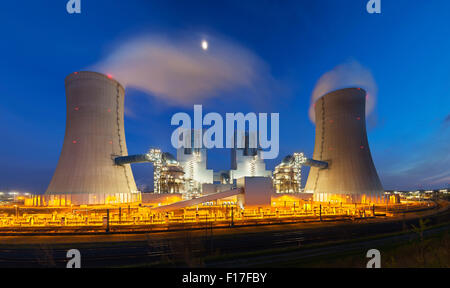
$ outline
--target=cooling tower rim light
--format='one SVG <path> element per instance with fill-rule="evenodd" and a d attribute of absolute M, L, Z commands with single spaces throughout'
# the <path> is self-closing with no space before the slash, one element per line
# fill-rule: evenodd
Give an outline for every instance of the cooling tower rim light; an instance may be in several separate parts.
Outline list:
<path fill-rule="evenodd" d="M 124 86 L 119 82 L 115 79 L 114 79 L 113 75 L 109 74 L 104 74 L 99 72 L 83 70 L 84 71 L 76 71 L 66 76 L 65 80 L 66 84 L 72 78 L 78 77 L 81 75 L 95 75 L 100 76 L 106 79 L 107 80 L 119 85 L 123 90 L 124 88 Z"/>
<path fill-rule="evenodd" d="M 315 100 L 314 104 L 319 100 L 324 97 L 328 95 L 331 95 L 336 93 L 340 91 L 349 90 L 356 90 L 361 91 L 363 97 L 364 95 L 364 98 L 367 94 L 366 90 L 360 87 L 344 87 L 346 88 L 341 88 L 333 90 L 330 91 L 322 95 Z"/>

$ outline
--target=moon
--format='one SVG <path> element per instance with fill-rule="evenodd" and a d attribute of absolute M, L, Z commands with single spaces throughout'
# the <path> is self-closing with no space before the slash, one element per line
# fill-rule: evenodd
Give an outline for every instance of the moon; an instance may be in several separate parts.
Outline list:
<path fill-rule="evenodd" d="M 202 49 L 206 51 L 207 49 L 208 51 L 208 42 L 205 40 L 203 40 L 201 44 Z"/>

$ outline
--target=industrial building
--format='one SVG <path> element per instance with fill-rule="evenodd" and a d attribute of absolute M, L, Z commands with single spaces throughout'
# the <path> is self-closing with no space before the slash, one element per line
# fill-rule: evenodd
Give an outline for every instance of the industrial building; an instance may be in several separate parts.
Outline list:
<path fill-rule="evenodd" d="M 164 153 L 163 157 L 165 158 L 164 165 L 162 166 L 160 178 L 160 186 L 159 190 L 163 193 L 181 193 L 185 191 L 185 182 L 184 171 L 177 160 L 169 153 Z"/>
<path fill-rule="evenodd" d="M 134 155 L 116 157 L 114 161 L 116 165 L 122 166 L 139 163 L 152 163 L 154 170 L 153 176 L 154 184 L 154 194 L 183 193 L 185 188 L 185 178 L 183 169 L 171 153 L 163 152 L 159 149 L 150 149 L 147 153 Z"/>
<path fill-rule="evenodd" d="M 137 189 L 130 166 L 118 166 L 114 164 L 114 157 L 128 155 L 125 137 L 124 122 L 124 87 L 109 76 L 94 72 L 81 71 L 70 74 L 65 80 L 67 109 L 66 128 L 62 151 L 55 172 L 44 197 L 36 200 L 40 202 L 63 202 L 67 204 L 100 204 L 120 202 L 131 202 L 140 201 L 140 194 Z"/>
<path fill-rule="evenodd" d="M 283 195 L 303 201 L 336 202 L 353 203 L 382 202 L 383 190 L 370 154 L 365 127 L 365 91 L 358 88 L 347 88 L 328 93 L 315 102 L 316 136 L 313 158 L 307 158 L 301 151 L 286 156 L 273 172 L 267 169 L 258 147 L 256 133 L 247 131 L 234 134 L 230 170 L 215 171 L 207 168 L 207 148 L 197 148 L 196 143 L 202 143 L 203 131 L 188 130 L 183 132 L 183 145 L 177 149 L 177 158 L 154 147 L 144 154 L 128 155 L 124 129 L 124 87 L 111 77 L 95 72 L 74 72 L 66 78 L 67 113 L 66 128 L 62 152 L 53 177 L 45 195 L 33 198 L 33 205 L 94 205 L 141 202 L 142 197 L 136 186 L 130 165 L 136 163 L 151 163 L 154 167 L 154 194 L 143 198 L 157 203 L 184 200 L 206 201 L 222 199 L 230 199 L 229 203 L 250 207 L 271 207 L 271 198 L 286 203 Z M 301 185 L 303 166 L 312 166 L 305 189 Z M 191 204 L 184 202 L 177 206 Z M 242 145 L 238 146 L 238 136 Z"/>
<path fill-rule="evenodd" d="M 195 138 L 197 137 L 198 143 L 202 143 L 202 139 L 204 131 L 189 130 L 187 131 L 180 131 L 184 136 L 183 140 L 184 142 L 182 146 L 177 149 L 177 160 L 185 173 L 185 197 L 188 198 L 197 197 L 201 195 L 203 183 L 214 183 L 214 174 L 213 170 L 207 168 L 207 148 L 195 148 Z"/>
<path fill-rule="evenodd" d="M 273 181 L 275 192 L 283 194 L 286 193 L 293 193 L 297 196 L 304 193 L 306 194 L 304 198 L 309 198 L 312 194 L 312 192 L 308 191 L 305 192 L 301 184 L 302 182 L 302 167 L 307 166 L 316 167 L 320 169 L 324 169 L 328 168 L 328 163 L 323 161 L 319 161 L 308 158 L 301 152 L 296 152 L 291 155 L 284 157 L 281 163 L 275 167 L 275 170 L 273 176 Z"/>
<path fill-rule="evenodd" d="M 315 142 L 313 159 L 329 163 L 325 170 L 319 167 L 312 167 L 307 180 L 305 191 L 314 193 L 314 200 L 325 202 L 333 201 L 338 202 L 363 203 L 371 202 L 376 203 L 381 202 L 384 192 L 372 159 L 367 138 L 365 114 L 366 92 L 360 88 L 347 88 L 331 92 L 318 99 L 314 104 L 315 114 Z"/>
<path fill-rule="evenodd" d="M 301 173 L 301 166 L 299 167 L 292 165 L 293 159 L 293 155 L 289 155 L 284 157 L 281 163 L 275 167 L 273 174 L 273 179 L 275 191 L 277 193 L 297 193 L 301 192 L 301 177 L 299 180 L 298 174 Z"/>
<path fill-rule="evenodd" d="M 259 148 L 251 147 L 250 143 L 257 143 L 257 138 L 255 133 L 243 132 L 241 131 L 240 135 L 242 143 L 244 144 L 242 148 L 238 147 L 237 139 L 236 134 L 233 140 L 235 142 L 231 151 L 231 160 L 230 181 L 235 182 L 240 178 L 245 177 L 271 177 L 272 173 L 270 170 L 266 170 L 266 166 L 264 161 L 261 157 L 261 151 Z"/>

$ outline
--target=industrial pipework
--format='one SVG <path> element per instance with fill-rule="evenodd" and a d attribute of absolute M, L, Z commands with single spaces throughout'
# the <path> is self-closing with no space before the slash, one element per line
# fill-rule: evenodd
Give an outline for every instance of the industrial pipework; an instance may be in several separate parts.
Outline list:
<path fill-rule="evenodd" d="M 302 178 L 301 170 L 303 166 L 316 167 L 320 169 L 326 169 L 328 166 L 328 162 L 315 160 L 305 157 L 304 153 L 294 153 L 285 157 L 280 165 L 277 166 L 274 173 L 276 185 L 281 191 L 284 189 L 279 187 L 287 186 L 291 187 L 287 190 L 291 190 L 290 192 L 302 192 L 301 183 L 301 176 Z M 289 183 L 286 183 L 286 171 L 292 175 L 287 177 Z M 279 177 L 276 176 L 276 173 L 280 173 Z M 293 178 L 293 182 L 289 179 Z"/>
<path fill-rule="evenodd" d="M 154 193 L 163 193 L 170 192 L 174 189 L 169 187 L 163 187 L 170 191 L 163 191 L 162 178 L 169 181 L 174 182 L 171 184 L 179 184 L 182 178 L 179 174 L 184 174 L 178 163 L 173 156 L 169 153 L 164 153 L 159 149 L 151 149 L 145 154 L 139 154 L 135 155 L 121 156 L 114 158 L 115 165 L 123 166 L 128 164 L 141 163 L 152 163 L 154 167 Z M 180 192 L 178 187 L 176 190 L 171 192 Z M 168 169 L 169 165 L 170 166 L 176 169 Z M 174 174 L 172 175 L 165 175 L 167 174 Z M 177 177 L 179 181 L 177 182 Z"/>

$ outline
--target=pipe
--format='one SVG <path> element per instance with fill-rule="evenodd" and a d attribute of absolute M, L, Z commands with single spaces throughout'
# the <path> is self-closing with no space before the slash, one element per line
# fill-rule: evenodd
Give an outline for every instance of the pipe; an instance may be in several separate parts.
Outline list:
<path fill-rule="evenodd" d="M 122 165 L 136 163 L 138 163 L 153 162 L 149 159 L 148 154 L 136 154 L 138 155 L 134 155 L 122 156 L 114 158 L 115 165 Z"/>
<path fill-rule="evenodd" d="M 328 167 L 328 162 L 315 160 L 313 159 L 307 158 L 303 165 L 313 167 L 317 167 L 321 169 L 324 169 Z"/>

